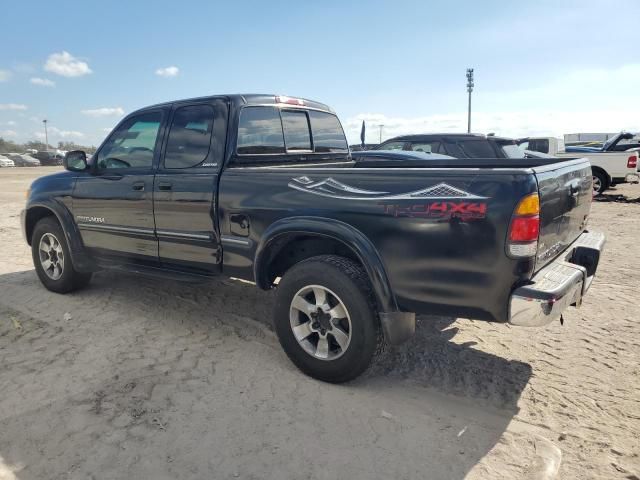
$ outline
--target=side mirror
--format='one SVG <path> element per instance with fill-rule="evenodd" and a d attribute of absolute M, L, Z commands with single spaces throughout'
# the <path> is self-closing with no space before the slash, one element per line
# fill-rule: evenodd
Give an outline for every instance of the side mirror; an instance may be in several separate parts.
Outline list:
<path fill-rule="evenodd" d="M 63 161 L 64 167 L 67 170 L 77 172 L 84 171 L 87 169 L 88 165 L 86 154 L 84 151 L 78 150 L 74 150 L 76 151 L 71 151 L 66 154 Z"/>

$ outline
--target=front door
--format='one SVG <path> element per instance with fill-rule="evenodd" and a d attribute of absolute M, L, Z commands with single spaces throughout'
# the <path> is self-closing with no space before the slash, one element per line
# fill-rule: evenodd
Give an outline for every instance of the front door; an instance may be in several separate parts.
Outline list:
<path fill-rule="evenodd" d="M 93 157 L 95 163 L 87 174 L 78 178 L 73 193 L 73 212 L 85 246 L 98 256 L 119 257 L 123 262 L 156 264 L 158 260 L 158 248 L 153 213 L 154 166 L 157 162 L 164 118 L 168 109 L 158 109 L 135 115 L 123 121 Z"/>
<path fill-rule="evenodd" d="M 160 261 L 164 267 L 210 274 L 219 272 L 221 259 L 219 246 L 216 209 L 218 176 L 223 161 L 226 131 L 227 104 L 222 99 L 207 103 L 178 104 L 174 107 L 163 155 L 155 178 L 154 197 L 154 209 Z"/>

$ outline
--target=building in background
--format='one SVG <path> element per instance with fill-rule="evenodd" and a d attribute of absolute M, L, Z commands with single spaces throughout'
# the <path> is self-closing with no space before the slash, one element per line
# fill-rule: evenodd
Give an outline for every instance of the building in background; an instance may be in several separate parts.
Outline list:
<path fill-rule="evenodd" d="M 620 132 L 616 132 L 612 133 L 576 133 L 564 134 L 564 139 L 565 143 L 590 142 L 605 142 L 610 138 L 618 134 Z"/>

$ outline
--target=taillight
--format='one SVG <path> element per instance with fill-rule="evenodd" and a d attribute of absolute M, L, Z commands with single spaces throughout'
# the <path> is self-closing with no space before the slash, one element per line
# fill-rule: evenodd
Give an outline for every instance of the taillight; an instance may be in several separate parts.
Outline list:
<path fill-rule="evenodd" d="M 638 157 L 635 155 L 628 157 L 627 168 L 636 168 L 637 164 Z"/>
<path fill-rule="evenodd" d="M 538 194 L 534 193 L 526 196 L 521 199 L 513 213 L 509 229 L 508 238 L 508 253 L 513 257 L 530 257 L 535 255 L 537 251 L 540 223 L 540 203 Z"/>
<path fill-rule="evenodd" d="M 530 242 L 537 241 L 539 233 L 539 216 L 533 216 L 531 217 L 517 217 L 512 220 L 511 227 L 509 234 L 509 238 L 511 242 Z"/>

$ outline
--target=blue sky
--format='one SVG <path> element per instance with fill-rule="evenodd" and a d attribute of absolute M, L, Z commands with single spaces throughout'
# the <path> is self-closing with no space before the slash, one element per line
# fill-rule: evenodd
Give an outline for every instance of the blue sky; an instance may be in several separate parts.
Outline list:
<path fill-rule="evenodd" d="M 362 118 L 369 124 L 368 141 L 377 141 L 379 123 L 384 124 L 383 139 L 401 133 L 466 130 L 465 68 L 475 67 L 473 131 L 511 135 L 554 134 L 582 131 L 640 130 L 640 61 L 638 54 L 640 0 L 587 1 L 436 1 L 298 2 L 132 1 L 91 2 L 83 1 L 15 2 L 4 4 L 0 46 L 0 137 L 22 141 L 42 136 L 42 118 L 49 119 L 51 143 L 68 140 L 97 145 L 124 114 L 150 103 L 209 94 L 235 92 L 279 93 L 316 99 L 332 105 L 341 118 L 351 141 L 356 141 Z"/>

